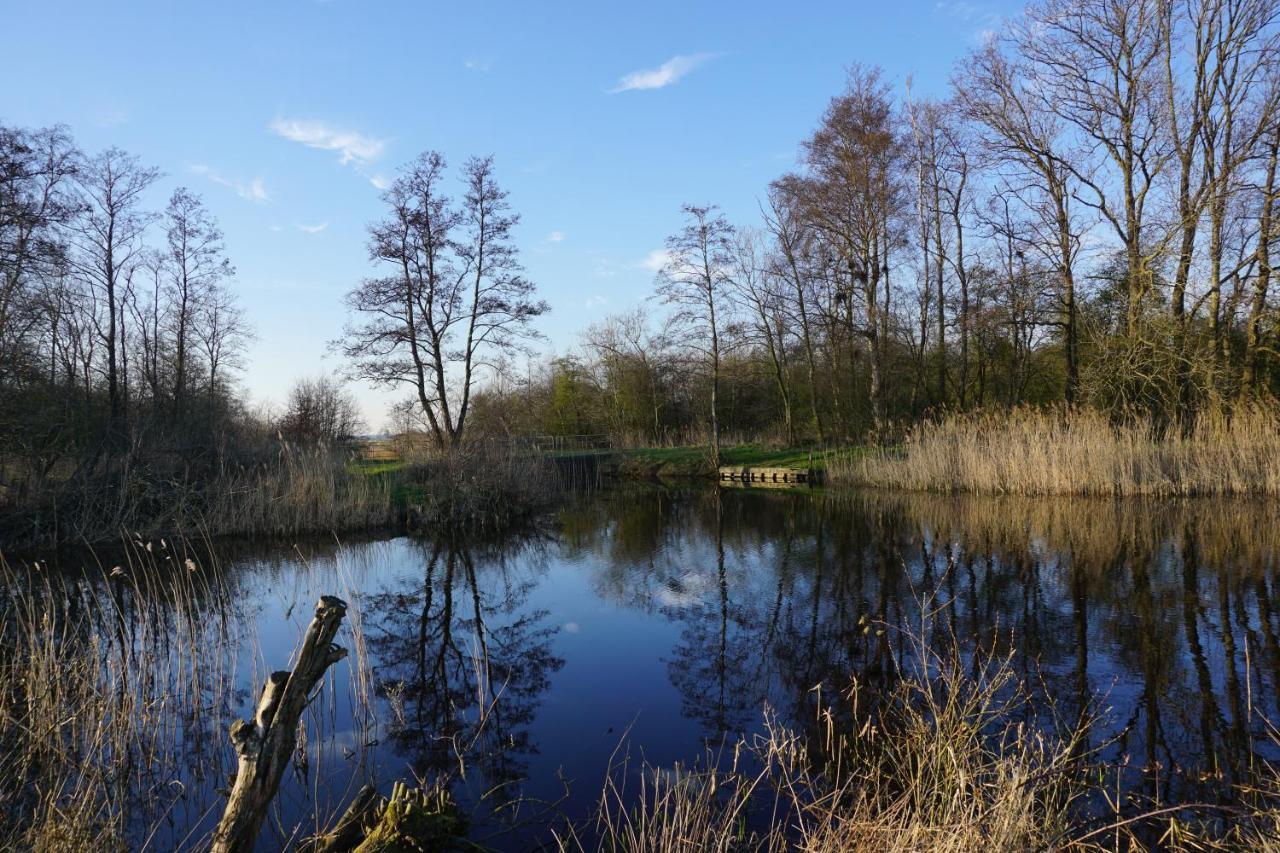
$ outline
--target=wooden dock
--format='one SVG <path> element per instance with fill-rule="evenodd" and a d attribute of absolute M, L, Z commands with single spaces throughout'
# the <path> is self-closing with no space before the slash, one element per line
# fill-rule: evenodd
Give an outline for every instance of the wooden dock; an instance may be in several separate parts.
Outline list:
<path fill-rule="evenodd" d="M 727 466 L 719 468 L 719 479 L 722 485 L 734 485 L 748 487 L 787 487 L 815 485 L 821 483 L 821 471 L 813 469 L 766 467 Z"/>

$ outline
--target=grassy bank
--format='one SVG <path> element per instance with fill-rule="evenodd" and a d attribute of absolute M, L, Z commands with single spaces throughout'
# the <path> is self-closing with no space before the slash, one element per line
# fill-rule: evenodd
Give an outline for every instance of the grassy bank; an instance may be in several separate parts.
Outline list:
<path fill-rule="evenodd" d="M 708 448 L 704 446 L 683 446 L 628 449 L 620 453 L 619 474 L 632 478 L 665 479 L 714 477 L 716 473 Z M 772 447 L 755 443 L 729 445 L 722 449 L 721 465 L 728 467 L 763 467 L 809 469 L 823 471 L 833 466 L 847 465 L 862 451 L 858 448 L 832 448 Z"/>
<path fill-rule="evenodd" d="M 1161 429 L 1143 418 L 1116 422 L 1092 410 L 1029 409 L 961 415 L 919 426 L 900 447 L 878 449 L 832 467 L 832 481 L 904 490 L 1027 495 L 1138 495 L 1167 496 L 1210 495 L 1280 495 L 1280 409 L 1257 404 L 1229 413 L 1202 416 L 1191 430 Z"/>
<path fill-rule="evenodd" d="M 0 549 L 10 553 L 67 544 L 94 545 L 117 542 L 123 533 L 145 538 L 293 536 L 388 529 L 409 517 L 420 527 L 446 527 L 462 532 L 493 532 L 523 521 L 547 509 L 555 494 L 555 478 L 544 459 L 474 446 L 412 460 L 369 459 L 347 448 L 301 447 L 283 443 L 276 452 L 252 463 L 226 464 L 196 477 L 151 464 L 106 464 L 91 477 L 68 480 L 0 507 Z"/>

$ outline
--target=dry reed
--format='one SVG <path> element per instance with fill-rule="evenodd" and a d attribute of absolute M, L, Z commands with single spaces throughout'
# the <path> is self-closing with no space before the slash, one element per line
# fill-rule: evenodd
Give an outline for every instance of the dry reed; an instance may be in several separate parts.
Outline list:
<path fill-rule="evenodd" d="M 192 788 L 217 786 L 228 770 L 221 723 L 235 698 L 234 670 L 241 629 L 217 572 L 180 547 L 130 542 L 118 564 L 100 567 L 97 576 L 71 578 L 39 564 L 21 571 L 0 560 L 0 579 L 8 593 L 0 602 L 0 814 L 0 849 L 108 850 L 149 846 L 172 812 L 198 800 Z"/>
<path fill-rule="evenodd" d="M 1280 495 L 1280 412 L 1274 406 L 1250 405 L 1230 413 L 1203 415 L 1190 430 L 1160 430 L 1142 418 L 1113 423 L 1105 414 L 1091 410 L 1031 409 L 958 415 L 917 427 L 901 447 L 883 449 L 837 462 L 829 473 L 831 481 L 907 490 L 1027 495 Z"/>

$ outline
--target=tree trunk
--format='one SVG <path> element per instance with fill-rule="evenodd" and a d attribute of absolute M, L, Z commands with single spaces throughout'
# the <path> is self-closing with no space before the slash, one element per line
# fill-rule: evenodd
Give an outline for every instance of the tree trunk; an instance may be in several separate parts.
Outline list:
<path fill-rule="evenodd" d="M 330 666 L 346 656 L 347 650 L 332 643 L 348 605 L 334 596 L 322 596 L 317 604 L 314 617 L 308 627 L 293 671 L 273 672 L 264 686 L 253 721 L 238 720 L 231 728 L 231 739 L 238 757 L 238 771 L 223 815 L 213 837 L 210 853 L 248 853 L 254 849 L 263 820 L 296 748 L 298 724 L 312 692 Z"/>

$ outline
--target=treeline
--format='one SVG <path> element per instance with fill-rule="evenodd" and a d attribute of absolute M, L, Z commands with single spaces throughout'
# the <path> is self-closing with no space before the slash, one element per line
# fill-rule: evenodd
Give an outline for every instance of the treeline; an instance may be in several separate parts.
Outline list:
<path fill-rule="evenodd" d="M 120 530 L 152 530 L 186 522 L 216 525 L 226 488 L 253 480 L 288 491 L 305 476 L 328 478 L 332 473 L 318 456 L 307 465 L 280 458 L 291 442 L 330 443 L 359 429 L 359 413 L 346 389 L 327 376 L 298 382 L 279 416 L 249 410 L 234 381 L 252 333 L 234 292 L 234 273 L 218 223 L 195 193 L 177 186 L 160 205 L 160 172 L 115 147 L 94 155 L 80 151 L 65 128 L 27 129 L 0 127 L 0 546 L 119 535 Z M 273 519 L 235 519 L 233 526 L 272 529 Z"/>
<path fill-rule="evenodd" d="M 162 174 L 115 147 L 94 155 L 82 153 L 64 128 L 34 130 L 0 127 L 0 398 L 0 449 L 8 466 L 31 464 L 43 476 L 64 465 L 90 465 L 141 441 L 152 442 L 162 435 L 175 450 L 185 452 L 213 447 L 238 408 L 229 383 L 251 333 L 229 284 L 234 274 L 219 227 L 198 196 L 181 186 L 173 190 L 162 210 L 147 207 Z"/>
<path fill-rule="evenodd" d="M 945 412 L 1057 402 L 1144 417 L 1158 426 L 1191 425 L 1203 412 L 1230 409 L 1244 399 L 1270 401 L 1280 387 L 1276 304 L 1272 286 L 1280 122 L 1276 5 L 1268 0 L 1051 0 L 1033 5 L 957 64 L 947 98 L 921 99 L 877 70 L 856 65 L 800 149 L 799 168 L 774 180 L 761 200 L 761 222 L 737 227 L 710 206 L 687 206 L 683 227 L 669 238 L 654 294 L 665 310 L 612 317 L 584 333 L 580 348 L 516 380 L 507 375 L 475 404 L 487 432 L 616 433 L 644 442 L 722 432 L 824 442 L 890 437 L 895 427 Z"/>

